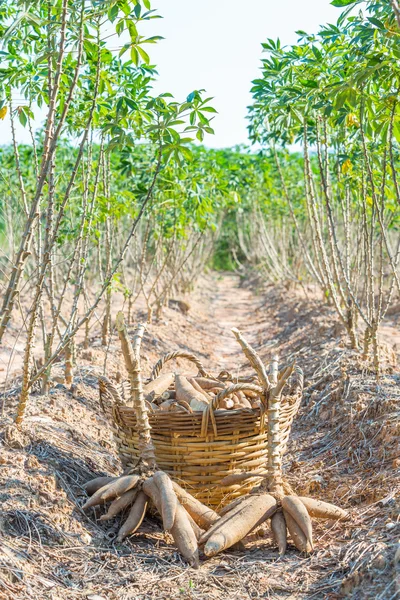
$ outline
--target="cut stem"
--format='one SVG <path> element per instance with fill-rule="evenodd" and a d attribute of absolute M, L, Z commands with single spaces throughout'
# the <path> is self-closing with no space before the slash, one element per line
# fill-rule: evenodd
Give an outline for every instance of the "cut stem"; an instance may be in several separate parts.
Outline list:
<path fill-rule="evenodd" d="M 125 324 L 123 312 L 118 312 L 116 319 L 116 327 L 120 338 L 122 350 L 129 378 L 131 389 L 131 405 L 135 409 L 139 441 L 138 449 L 141 457 L 150 469 L 154 469 L 156 465 L 155 451 L 150 432 L 151 428 L 148 417 L 147 408 L 145 402 L 141 377 L 140 360 L 140 348 L 145 329 L 145 325 L 139 324 L 134 332 L 133 345 L 131 344 Z"/>

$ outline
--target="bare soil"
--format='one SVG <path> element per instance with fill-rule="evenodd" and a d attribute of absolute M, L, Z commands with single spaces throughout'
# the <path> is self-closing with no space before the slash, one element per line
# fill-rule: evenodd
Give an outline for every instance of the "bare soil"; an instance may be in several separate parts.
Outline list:
<path fill-rule="evenodd" d="M 234 373 L 248 368 L 230 330 L 232 326 L 239 327 L 267 362 L 277 352 L 284 363 L 295 359 L 305 372 L 306 386 L 302 407 L 294 424 L 285 462 L 286 477 L 297 492 L 336 503 L 352 512 L 350 523 L 314 522 L 316 552 L 306 558 L 291 545 L 286 556 L 280 560 L 267 527 L 247 539 L 245 551 L 226 552 L 211 560 L 203 561 L 199 570 L 186 567 L 156 518 L 146 520 L 138 533 L 118 545 L 114 542 L 119 520 L 100 523 L 101 510 L 81 511 L 85 496 L 82 485 L 93 476 L 120 473 L 120 464 L 109 424 L 102 415 L 98 400 L 97 376 L 105 371 L 110 378 L 125 374 L 116 336 L 105 350 L 97 331 L 89 349 L 79 348 L 76 383 L 70 392 L 62 383 L 63 361 L 54 368 L 54 386 L 47 397 L 32 393 L 23 430 L 18 430 L 12 425 L 20 384 L 18 371 L 2 395 L 0 458 L 0 599 L 87 600 L 170 599 L 335 599 L 340 598 L 392 600 L 400 597 L 400 479 L 399 474 L 400 460 L 400 378 L 392 345 L 398 341 L 399 314 L 394 311 L 385 325 L 382 350 L 384 373 L 377 384 L 371 370 L 347 344 L 330 307 L 316 304 L 311 293 L 262 286 L 257 280 L 242 282 L 235 275 L 208 275 L 191 297 L 188 315 L 166 308 L 161 320 L 148 327 L 142 351 L 145 375 L 162 354 L 179 348 L 196 353 L 211 371 L 227 369 Z M 179 370 L 193 372 L 193 366 L 179 360 Z M 145 319 L 139 309 L 137 320 Z"/>

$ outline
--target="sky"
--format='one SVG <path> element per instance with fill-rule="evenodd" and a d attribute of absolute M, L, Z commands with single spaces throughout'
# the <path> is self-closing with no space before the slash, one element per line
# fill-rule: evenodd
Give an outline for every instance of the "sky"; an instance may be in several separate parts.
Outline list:
<path fill-rule="evenodd" d="M 279 38 L 284 45 L 295 43 L 297 39 L 296 30 L 316 32 L 320 24 L 335 23 L 341 11 L 331 6 L 329 0 L 207 0 L 153 0 L 151 5 L 163 18 L 140 24 L 139 34 L 148 35 L 160 35 L 166 38 L 155 45 L 148 45 L 146 49 L 150 55 L 152 64 L 156 64 L 159 76 L 154 88 L 155 93 L 170 92 L 181 102 L 193 89 L 205 89 L 208 96 L 214 97 L 212 104 L 218 112 L 213 122 L 215 135 L 206 137 L 205 144 L 210 147 L 225 147 L 248 143 L 246 117 L 247 107 L 251 102 L 251 81 L 258 76 L 262 52 L 261 43 L 268 38 Z M 11 141 L 9 120 L 0 121 L 0 143 L 4 144 Z M 18 123 L 17 130 L 18 141 L 29 143 L 30 137 Z M 36 111 L 38 124 L 44 119 L 44 112 Z"/>

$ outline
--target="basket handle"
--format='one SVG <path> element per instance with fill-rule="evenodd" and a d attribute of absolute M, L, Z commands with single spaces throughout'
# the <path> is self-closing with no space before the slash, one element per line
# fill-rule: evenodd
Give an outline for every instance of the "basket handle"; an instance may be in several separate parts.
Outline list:
<path fill-rule="evenodd" d="M 304 386 L 304 373 L 301 367 L 296 364 L 294 367 L 293 373 L 289 379 L 290 385 L 290 395 L 302 395 Z"/>
<path fill-rule="evenodd" d="M 218 409 L 219 403 L 223 398 L 236 391 L 253 391 L 262 394 L 264 390 L 260 387 L 250 383 L 236 383 L 218 393 L 203 413 L 201 427 L 201 431 L 200 435 L 204 438 L 207 434 L 209 421 L 211 422 L 215 437 L 218 435 L 217 426 L 214 411 Z"/>
<path fill-rule="evenodd" d="M 118 389 L 106 376 L 98 376 L 99 390 L 99 399 L 100 405 L 104 413 L 108 420 L 112 423 L 114 422 L 113 411 L 114 406 L 123 406 L 124 402 Z"/>
<path fill-rule="evenodd" d="M 241 376 L 233 376 L 229 371 L 225 370 L 222 370 L 216 379 L 221 382 L 244 383 L 244 382 L 251 383 L 257 381 L 257 375 Z"/>
<path fill-rule="evenodd" d="M 202 363 L 195 355 L 182 351 L 177 351 L 168 353 L 161 357 L 158 361 L 153 368 L 150 378 L 151 381 L 157 378 L 165 363 L 176 358 L 184 358 L 194 363 L 197 367 L 201 376 L 213 379 L 216 379 L 206 372 Z"/>

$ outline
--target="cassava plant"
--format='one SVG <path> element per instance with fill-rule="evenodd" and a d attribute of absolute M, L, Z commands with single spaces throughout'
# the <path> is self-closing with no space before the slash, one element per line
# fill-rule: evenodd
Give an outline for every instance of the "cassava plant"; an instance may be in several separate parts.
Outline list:
<path fill-rule="evenodd" d="M 138 23 L 155 17 L 147 1 L 106 2 L 97 11 L 92 3 L 78 2 L 37 3 L 30 12 L 19 12 L 15 6 L 1 13 L 5 44 L 8 51 L 2 58 L 8 68 L 1 71 L 0 75 L 8 100 L 20 88 L 31 106 L 33 99 L 48 107 L 46 127 L 39 144 L 32 135 L 33 167 L 23 168 L 19 147 L 13 135 L 14 179 L 20 194 L 21 216 L 25 222 L 19 241 L 14 234 L 13 243 L 17 246 L 10 272 L 6 273 L 2 308 L 0 312 L 0 341 L 5 332 L 17 302 L 22 311 L 26 310 L 23 336 L 25 340 L 22 387 L 17 414 L 17 424 L 23 420 L 29 393 L 34 383 L 40 380 L 45 393 L 50 386 L 52 364 L 63 354 L 65 358 L 65 378 L 68 385 L 73 383 L 76 334 L 97 312 L 106 297 L 102 318 L 103 342 L 108 342 L 112 292 L 119 285 L 124 261 L 140 222 L 155 195 L 154 210 L 157 205 L 157 181 L 162 170 L 180 167 L 191 155 L 187 146 L 192 132 L 200 138 L 212 131 L 207 114 L 214 111 L 199 91 L 192 92 L 184 102 L 177 103 L 167 94 L 154 98 L 149 95 L 153 71 L 143 45 L 157 41 L 157 36 L 147 39 L 137 34 Z M 136 140 L 147 141 L 137 163 L 145 162 L 147 168 L 132 180 L 118 178 L 122 148 L 133 152 Z M 105 22 L 115 29 L 118 36 L 127 31 L 131 39 L 117 55 L 102 34 Z M 14 106 L 10 99 L 12 132 L 16 117 L 32 131 L 33 111 L 23 106 Z M 42 341 L 44 358 L 41 366 L 36 364 L 37 345 Z M 11 34 L 22 19 L 25 33 L 12 38 Z M 45 56 L 48 68 L 44 71 L 35 53 Z M 96 260 L 100 276 L 96 281 L 92 266 Z M 30 65 L 30 77 L 21 67 L 22 63 Z M 130 60 L 122 58 L 130 49 Z M 24 293 L 23 305 L 19 300 L 22 289 Z M 72 289 L 72 298 L 66 292 Z"/>
<path fill-rule="evenodd" d="M 360 2 L 333 0 L 336 6 L 347 7 L 336 24 L 324 26 L 315 36 L 300 30 L 298 44 L 285 48 L 279 41 L 269 40 L 262 46 L 269 56 L 263 60 L 262 77 L 254 81 L 250 131 L 252 139 L 261 142 L 275 163 L 275 172 L 271 170 L 272 178 L 280 183 L 282 201 L 280 212 L 290 217 L 280 224 L 270 197 L 261 209 L 265 216 L 266 227 L 261 227 L 256 237 L 277 277 L 283 281 L 289 276 L 285 265 L 288 255 L 294 268 L 293 248 L 303 264 L 300 272 L 320 287 L 325 298 L 333 307 L 346 330 L 352 349 L 362 349 L 366 359 L 372 346 L 375 371 L 379 374 L 379 352 L 378 329 L 396 293 L 400 293 L 399 266 L 400 250 L 398 233 L 400 197 L 397 174 L 399 155 L 399 103 L 400 75 L 398 65 L 398 22 L 389 2 L 367 2 L 356 16 L 348 12 Z M 298 154 L 285 150 L 292 143 L 300 144 L 304 153 L 300 164 Z M 279 237 L 293 241 L 285 245 L 264 243 Z M 269 186 L 270 194 L 277 195 L 273 186 Z M 288 221 L 291 225 L 288 235 L 285 231 Z"/>

